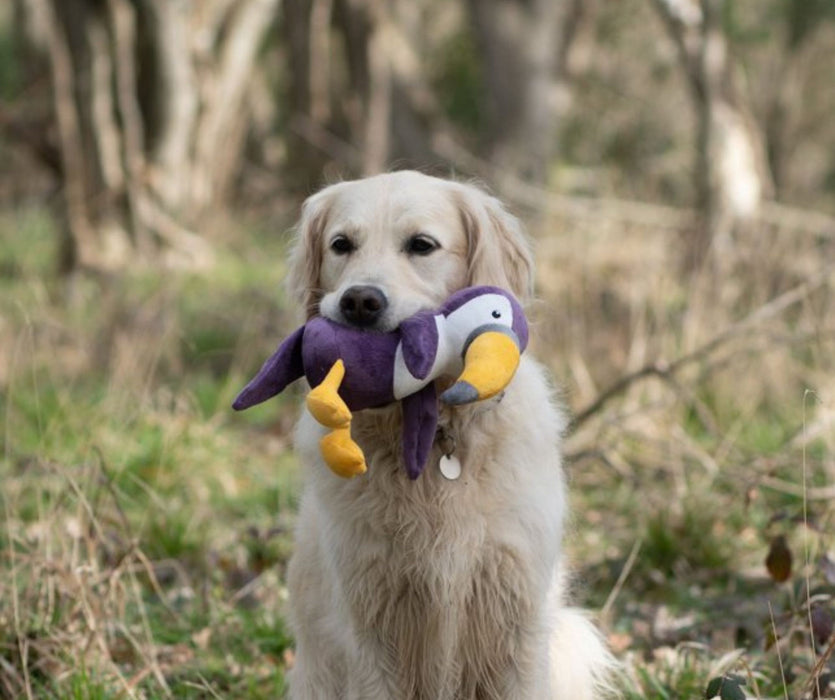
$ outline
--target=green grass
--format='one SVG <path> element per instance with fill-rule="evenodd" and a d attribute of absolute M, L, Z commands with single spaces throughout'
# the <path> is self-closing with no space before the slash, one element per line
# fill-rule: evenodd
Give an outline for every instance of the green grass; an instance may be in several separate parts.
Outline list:
<path fill-rule="evenodd" d="M 224 251 L 211 275 L 140 270 L 120 278 L 59 280 L 53 274 L 56 235 L 50 218 L 33 209 L 0 213 L 0 311 L 4 373 L 0 380 L 0 471 L 3 516 L 0 597 L 0 654 L 14 669 L 0 695 L 16 695 L 28 688 L 39 698 L 172 697 L 280 697 L 284 683 L 285 653 L 292 643 L 283 620 L 285 593 L 281 575 L 290 552 L 299 476 L 287 435 L 296 410 L 292 397 L 239 417 L 230 410 L 231 399 L 293 320 L 280 294 L 282 240 L 255 234 L 248 257 Z"/>

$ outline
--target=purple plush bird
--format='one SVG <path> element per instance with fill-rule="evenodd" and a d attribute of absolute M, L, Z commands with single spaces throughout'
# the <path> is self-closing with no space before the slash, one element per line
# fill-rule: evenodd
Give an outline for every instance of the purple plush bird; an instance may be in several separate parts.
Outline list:
<path fill-rule="evenodd" d="M 435 437 L 438 418 L 438 403 L 434 380 L 444 376 L 458 376 L 458 380 L 439 397 L 446 403 L 456 405 L 486 399 L 502 391 L 512 379 L 528 340 L 528 326 L 520 303 L 509 293 L 497 287 L 469 287 L 452 294 L 438 310 L 419 312 L 403 321 L 393 332 L 377 332 L 345 325 L 318 316 L 309 321 L 284 340 L 232 404 L 236 410 L 242 410 L 271 398 L 304 375 L 313 389 L 307 399 L 308 408 L 319 422 L 332 429 L 321 441 L 322 456 L 335 473 L 351 477 L 367 470 L 362 452 L 350 436 L 351 412 L 401 401 L 403 417 L 402 438 L 404 464 L 409 477 L 415 480 L 423 471 Z"/>

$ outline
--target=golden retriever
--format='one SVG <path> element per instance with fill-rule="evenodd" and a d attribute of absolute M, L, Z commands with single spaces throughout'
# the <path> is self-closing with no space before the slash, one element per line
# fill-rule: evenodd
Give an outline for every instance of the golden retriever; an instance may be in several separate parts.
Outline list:
<path fill-rule="evenodd" d="M 443 448 L 437 443 L 423 476 L 411 482 L 400 463 L 399 405 L 356 413 L 351 434 L 365 452 L 369 471 L 348 481 L 333 474 L 321 460 L 318 444 L 323 429 L 305 413 L 297 427 L 296 446 L 303 462 L 305 483 L 301 501 L 294 554 L 289 569 L 290 616 L 297 647 L 289 694 L 295 700 L 528 700 L 549 699 L 584 700 L 603 697 L 610 659 L 594 628 L 580 612 L 563 604 L 561 546 L 566 506 L 559 442 L 565 423 L 542 367 L 527 355 L 502 397 L 468 406 L 440 409 L 440 432 L 452 443 L 462 466 L 460 478 L 448 480 L 438 467 Z M 387 331 L 418 310 L 435 307 L 463 286 L 487 284 L 508 288 L 524 303 L 532 289 L 532 255 L 520 225 L 495 198 L 472 186 L 405 171 L 331 185 L 308 199 L 303 208 L 288 283 L 307 313 Z"/>

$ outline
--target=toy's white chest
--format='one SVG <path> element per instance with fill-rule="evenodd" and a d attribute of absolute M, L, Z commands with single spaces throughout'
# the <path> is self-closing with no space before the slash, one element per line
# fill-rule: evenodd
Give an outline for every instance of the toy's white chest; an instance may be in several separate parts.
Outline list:
<path fill-rule="evenodd" d="M 434 317 L 437 334 L 437 342 L 432 366 L 426 378 L 420 379 L 413 376 L 405 363 L 402 342 L 397 347 L 395 357 L 393 387 L 394 398 L 398 400 L 415 393 L 439 377 L 445 374 L 453 374 L 460 371 L 462 364 L 460 354 L 456 349 L 456 342 L 446 317 L 439 315 Z"/>

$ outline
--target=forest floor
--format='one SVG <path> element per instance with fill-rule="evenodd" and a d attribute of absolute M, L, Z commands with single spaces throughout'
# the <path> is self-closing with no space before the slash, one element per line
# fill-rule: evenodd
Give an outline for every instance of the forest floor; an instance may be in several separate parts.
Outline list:
<path fill-rule="evenodd" d="M 287 239 L 267 224 L 247 225 L 247 235 L 216 241 L 217 263 L 204 272 L 140 269 L 124 275 L 59 279 L 53 275 L 55 230 L 50 218 L 35 208 L 0 212 L 0 472 L 3 526 L 0 530 L 0 698 L 263 698 L 280 696 L 294 649 L 284 622 L 287 600 L 285 584 L 300 478 L 290 442 L 301 389 L 239 415 L 228 408 L 237 391 L 297 320 L 281 291 Z M 531 351 L 549 365 L 575 420 L 565 445 L 573 511 L 567 546 L 575 568 L 577 602 L 592 608 L 624 666 L 623 695 L 636 699 L 833 697 L 832 627 L 835 587 L 835 315 L 832 241 L 771 229 L 740 234 L 703 278 L 683 284 L 676 260 L 681 244 L 673 232 L 636 230 L 617 226 L 571 226 L 555 220 L 539 244 L 539 300 L 532 309 L 537 339 Z"/>

